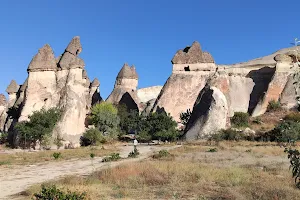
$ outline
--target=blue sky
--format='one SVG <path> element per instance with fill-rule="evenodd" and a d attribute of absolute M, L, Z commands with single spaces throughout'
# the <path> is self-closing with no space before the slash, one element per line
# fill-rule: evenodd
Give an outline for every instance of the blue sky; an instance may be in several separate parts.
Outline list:
<path fill-rule="evenodd" d="M 124 62 L 135 65 L 139 76 L 139 88 L 156 85 L 163 85 L 171 73 L 171 59 L 177 50 L 191 44 L 196 40 L 200 42 L 203 49 L 210 52 L 218 64 L 227 64 L 245 61 L 271 53 L 283 47 L 288 47 L 295 37 L 300 37 L 299 12 L 300 0 L 291 0 L 287 2 L 270 0 L 253 0 L 249 1 L 233 0 L 212 0 L 208 1 L 194 0 L 174 0 L 170 1 L 166 0 L 105 0 L 84 1 L 54 0 L 50 1 L 32 0 L 11 0 L 1 2 L 0 9 L 0 93 L 4 93 L 11 79 L 15 79 L 21 85 L 26 78 L 27 74 L 26 70 L 32 58 L 44 44 L 49 43 L 57 56 L 61 54 L 73 36 L 80 35 L 83 48 L 80 57 L 84 59 L 90 80 L 96 77 L 101 81 L 100 92 L 105 99 L 112 90 L 117 74 Z"/>

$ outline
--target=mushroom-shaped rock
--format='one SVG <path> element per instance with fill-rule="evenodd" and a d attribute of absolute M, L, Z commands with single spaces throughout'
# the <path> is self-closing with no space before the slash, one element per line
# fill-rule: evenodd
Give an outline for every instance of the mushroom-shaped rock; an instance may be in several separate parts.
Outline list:
<path fill-rule="evenodd" d="M 188 64 L 205 63 L 209 62 L 210 63 L 214 63 L 214 61 L 211 55 L 206 52 L 207 53 L 203 53 L 200 46 L 199 42 L 195 41 L 192 45 L 193 46 L 189 46 L 184 49 L 177 51 L 177 52 L 173 58 L 172 60 L 172 64 Z"/>
<path fill-rule="evenodd" d="M 274 59 L 276 62 L 280 62 L 283 63 L 281 62 L 291 63 L 293 60 L 291 56 L 284 54 L 279 54 L 275 56 Z"/>
<path fill-rule="evenodd" d="M 54 54 L 50 45 L 47 44 L 40 48 L 38 52 L 33 58 L 30 64 L 29 63 L 28 71 L 55 71 L 57 68 L 56 61 L 54 55 Z"/>
<path fill-rule="evenodd" d="M 127 63 L 125 63 L 120 71 L 117 76 L 117 79 L 123 79 L 121 78 L 128 79 L 138 79 L 138 76 L 134 66 L 130 67 L 129 66 Z"/>
<path fill-rule="evenodd" d="M 92 81 L 91 86 L 92 87 L 99 87 L 100 85 L 100 83 L 98 79 L 96 78 Z"/>
<path fill-rule="evenodd" d="M 82 51 L 82 47 L 80 42 L 80 38 L 79 36 L 75 36 L 71 41 L 68 46 L 67 45 L 66 51 L 76 56 L 80 54 L 79 53 Z"/>
<path fill-rule="evenodd" d="M 17 93 L 19 89 L 19 85 L 17 84 L 15 80 L 12 80 L 6 90 L 6 91 L 8 94 Z"/>
<path fill-rule="evenodd" d="M 0 106 L 6 106 L 7 102 L 6 98 L 4 94 L 0 94 Z"/>
<path fill-rule="evenodd" d="M 72 39 L 62 56 L 57 58 L 56 60 L 56 62 L 57 62 L 59 67 L 62 69 L 80 68 L 84 68 L 85 64 L 83 60 L 81 58 L 77 57 L 78 55 L 82 50 L 79 37 L 77 36 Z M 57 61 L 58 59 L 60 60 L 58 61 Z"/>

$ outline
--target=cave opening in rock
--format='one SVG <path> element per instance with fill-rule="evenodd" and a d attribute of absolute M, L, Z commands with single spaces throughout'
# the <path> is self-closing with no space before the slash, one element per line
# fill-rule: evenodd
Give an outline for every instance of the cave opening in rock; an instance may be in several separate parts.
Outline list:
<path fill-rule="evenodd" d="M 190 71 L 190 67 L 188 66 L 186 67 L 184 67 L 184 71 Z"/>

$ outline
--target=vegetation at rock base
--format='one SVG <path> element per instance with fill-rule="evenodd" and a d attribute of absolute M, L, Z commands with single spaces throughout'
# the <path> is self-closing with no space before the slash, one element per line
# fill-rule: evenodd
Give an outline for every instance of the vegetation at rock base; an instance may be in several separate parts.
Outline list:
<path fill-rule="evenodd" d="M 92 124 L 104 134 L 106 135 L 110 135 L 112 136 L 116 134 L 120 121 L 118 114 L 118 109 L 112 104 L 108 102 L 100 102 L 102 103 L 95 104 L 91 109 L 91 113 L 90 120 Z"/>
<path fill-rule="evenodd" d="M 186 126 L 190 118 L 192 113 L 190 109 L 187 109 L 187 111 L 182 113 L 180 113 L 180 117 L 181 123 L 185 126 Z"/>
<path fill-rule="evenodd" d="M 235 112 L 233 117 L 231 118 L 231 122 L 234 127 L 247 127 L 249 124 L 248 125 L 249 121 L 249 114 L 247 113 L 239 112 Z"/>
<path fill-rule="evenodd" d="M 18 122 L 15 127 L 15 128 L 17 132 L 17 139 L 19 146 L 21 146 L 25 148 L 29 148 L 31 147 L 35 149 L 35 145 L 36 147 L 38 140 L 42 146 L 46 147 L 49 145 L 52 132 L 56 124 L 60 118 L 61 116 L 61 111 L 57 108 L 52 108 L 48 110 L 42 109 L 38 111 L 33 112 L 33 114 L 29 116 L 29 121 Z"/>
<path fill-rule="evenodd" d="M 282 107 L 279 101 L 271 100 L 268 104 L 267 110 L 268 112 L 275 111 L 282 109 Z"/>
<path fill-rule="evenodd" d="M 101 131 L 95 128 L 92 128 L 83 133 L 83 137 L 82 135 L 80 139 L 81 146 L 87 146 L 92 145 L 92 146 L 105 143 L 107 141 L 105 137 Z"/>

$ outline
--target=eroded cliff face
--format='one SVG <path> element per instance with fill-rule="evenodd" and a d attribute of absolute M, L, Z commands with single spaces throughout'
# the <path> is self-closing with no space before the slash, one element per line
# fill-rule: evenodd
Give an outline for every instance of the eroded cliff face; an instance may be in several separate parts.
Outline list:
<path fill-rule="evenodd" d="M 293 84 L 294 78 L 292 69 L 293 64 L 288 54 L 287 56 L 274 54 L 247 62 L 234 65 L 216 65 L 212 56 L 208 53 L 202 51 L 199 43 L 195 42 L 191 46 L 177 52 L 172 60 L 173 70 L 171 75 L 166 82 L 153 106 L 152 111 L 163 111 L 170 114 L 179 123 L 180 113 L 184 112 L 188 109 L 192 110 L 196 107 L 195 100 L 197 103 L 197 107 L 206 106 L 200 101 L 196 101 L 197 97 L 206 94 L 204 86 L 211 88 L 215 88 L 214 93 L 218 94 L 221 92 L 224 96 L 220 102 L 228 107 L 226 110 L 227 114 L 226 120 L 226 127 L 230 126 L 229 117 L 233 116 L 235 112 L 247 112 L 255 116 L 261 115 L 265 113 L 270 100 L 279 101 L 288 108 L 294 108 L 296 105 L 295 89 Z M 192 131 L 187 129 L 189 139 L 206 135 L 208 134 L 204 130 L 208 128 L 214 131 L 207 131 L 212 133 L 219 129 L 212 124 L 209 120 L 209 116 L 214 116 L 213 120 L 224 121 L 223 115 L 219 115 L 220 118 L 213 114 L 213 110 L 219 106 L 215 101 L 210 104 L 210 108 L 201 114 L 196 114 L 197 110 L 193 111 L 194 121 L 197 121 L 196 126 L 193 126 Z M 289 49 L 285 49 L 278 52 L 287 53 Z M 224 127 L 222 124 L 217 126 Z M 208 127 L 207 123 L 211 124 Z M 218 95 L 218 98 L 222 95 Z"/>
<path fill-rule="evenodd" d="M 99 92 L 99 88 L 100 82 L 96 80 L 91 83 L 84 68 L 84 61 L 78 56 L 82 49 L 79 37 L 74 37 L 71 41 L 63 54 L 56 59 L 50 45 L 43 46 L 34 57 L 28 67 L 28 77 L 22 86 L 20 87 L 13 81 L 7 89 L 10 98 L 8 108 L 14 108 L 18 115 L 7 117 L 4 127 L 12 126 L 9 124 L 19 121 L 26 121 L 31 114 L 35 111 L 56 107 L 62 109 L 62 117 L 54 129 L 53 136 L 61 136 L 68 143 L 72 143 L 73 146 L 78 146 L 80 137 L 85 130 L 85 125 L 86 117 L 93 103 L 101 100 Z"/>

